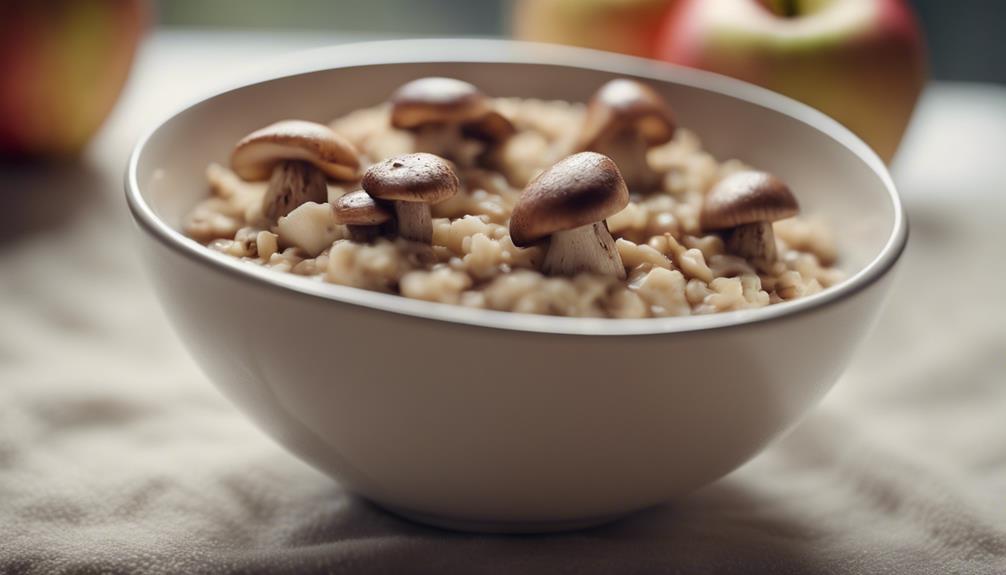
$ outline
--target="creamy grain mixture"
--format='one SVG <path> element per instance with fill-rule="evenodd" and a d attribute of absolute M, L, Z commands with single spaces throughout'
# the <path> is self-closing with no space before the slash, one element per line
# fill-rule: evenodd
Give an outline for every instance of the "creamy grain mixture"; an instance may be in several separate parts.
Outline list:
<path fill-rule="evenodd" d="M 747 167 L 736 159 L 720 162 L 704 151 L 697 135 L 679 127 L 671 141 L 650 150 L 646 161 L 663 179 L 659 190 L 643 195 L 632 193 L 628 206 L 606 220 L 626 272 L 626 279 L 588 274 L 553 278 L 540 272 L 543 247 L 516 248 L 508 232 L 508 218 L 525 185 L 535 175 L 573 152 L 586 109 L 582 104 L 531 99 L 499 98 L 492 100 L 494 108 L 517 128 L 499 152 L 498 169 L 458 168 L 461 189 L 454 197 L 432 206 L 433 230 L 431 246 L 387 235 L 366 243 L 350 240 L 346 227 L 334 222 L 330 204 L 359 185 L 327 183 L 327 202 L 307 202 L 273 224 L 262 216 L 266 182 L 245 182 L 227 167 L 213 163 L 206 169 L 211 195 L 194 208 L 183 224 L 185 232 L 210 248 L 254 264 L 327 282 L 436 302 L 514 312 L 568 316 L 635 318 L 690 315 L 760 307 L 813 294 L 838 282 L 843 276 L 833 267 L 838 253 L 827 227 L 818 219 L 795 217 L 774 223 L 778 255 L 772 264 L 761 264 L 729 253 L 720 233 L 702 232 L 699 216 L 705 195 L 718 180 Z M 357 147 L 362 168 L 389 157 L 414 151 L 415 136 L 390 126 L 388 103 L 337 117 L 330 126 Z"/>

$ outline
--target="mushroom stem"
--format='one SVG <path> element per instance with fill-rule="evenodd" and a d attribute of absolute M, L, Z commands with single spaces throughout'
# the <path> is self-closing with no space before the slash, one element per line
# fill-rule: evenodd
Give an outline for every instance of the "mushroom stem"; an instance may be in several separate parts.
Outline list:
<path fill-rule="evenodd" d="M 428 244 L 432 244 L 432 222 L 430 206 L 423 202 L 394 201 L 394 205 L 399 236 L 410 240 Z"/>
<path fill-rule="evenodd" d="M 542 268 L 545 273 L 552 275 L 563 275 L 570 276 L 585 272 L 613 276 L 623 279 L 627 276 L 624 267 L 606 223 L 602 221 L 582 226 L 569 230 L 552 233 Z"/>
<path fill-rule="evenodd" d="M 727 249 L 734 254 L 747 258 L 761 261 L 771 264 L 776 260 L 776 246 L 772 222 L 757 222 L 738 226 L 729 233 L 727 240 Z"/>
<path fill-rule="evenodd" d="M 611 158 L 618 167 L 628 188 L 632 192 L 647 192 L 658 187 L 661 175 L 651 168 L 647 159 L 649 146 L 641 136 L 630 132 L 622 134 L 615 136 L 609 144 L 603 147 L 603 152 Z"/>
<path fill-rule="evenodd" d="M 376 239 L 380 233 L 382 227 L 378 225 L 346 225 L 349 237 L 352 241 L 360 243 L 369 243 Z"/>
<path fill-rule="evenodd" d="M 485 147 L 483 143 L 473 139 L 466 139 L 460 125 L 434 125 L 418 129 L 415 133 L 414 147 L 416 151 L 434 154 L 466 167 L 473 166 Z"/>
<path fill-rule="evenodd" d="M 320 170 L 307 162 L 299 161 L 284 161 L 277 164 L 273 171 L 265 194 L 263 198 L 263 214 L 270 223 L 276 223 L 279 218 L 287 215 L 294 209 L 308 201 L 323 203 L 327 201 L 327 187 L 325 174 Z"/>

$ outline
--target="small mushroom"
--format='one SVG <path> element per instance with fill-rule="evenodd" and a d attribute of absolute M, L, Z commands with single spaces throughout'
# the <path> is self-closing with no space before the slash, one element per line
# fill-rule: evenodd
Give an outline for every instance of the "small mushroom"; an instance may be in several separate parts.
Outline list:
<path fill-rule="evenodd" d="M 478 163 L 492 165 L 496 160 L 495 156 L 503 143 L 516 131 L 508 119 L 492 109 L 488 98 L 474 85 L 457 79 L 440 77 L 427 77 L 408 82 L 399 88 L 391 97 L 391 126 L 414 132 L 416 151 L 431 153 L 447 158 L 464 167 L 470 167 Z"/>
<path fill-rule="evenodd" d="M 327 201 L 327 179 L 339 181 L 351 181 L 356 179 L 359 166 L 358 154 L 352 144 L 326 126 L 311 122 L 296 120 L 287 120 L 272 124 L 250 134 L 238 142 L 231 156 L 231 167 L 238 176 L 247 181 L 270 181 L 263 200 L 263 215 L 270 223 L 274 223 L 300 205 L 309 201 L 323 203 Z"/>
<path fill-rule="evenodd" d="M 594 152 L 581 152 L 561 160 L 529 183 L 513 210 L 509 224 L 510 236 L 515 245 L 525 248 L 548 238 L 548 245 L 542 268 L 545 273 L 555 275 L 573 275 L 583 272 L 626 278 L 625 270 L 605 220 L 625 207 L 629 201 L 628 190 L 618 168 L 610 158 Z"/>
<path fill-rule="evenodd" d="M 361 186 L 372 198 L 393 203 L 399 235 L 404 238 L 428 244 L 432 243 L 432 222 L 430 205 L 446 200 L 458 192 L 459 179 L 448 162 L 442 158 L 428 153 L 413 153 L 390 158 L 370 167 L 363 176 Z"/>
<path fill-rule="evenodd" d="M 773 175 L 761 171 L 745 170 L 728 176 L 717 183 L 706 195 L 700 216 L 701 227 L 706 230 L 726 230 L 726 246 L 728 251 L 744 257 L 771 264 L 776 258 L 776 247 L 772 222 L 794 216 L 799 212 L 798 202 L 786 184 Z"/>
<path fill-rule="evenodd" d="M 344 195 L 337 199 L 333 206 L 333 210 L 336 222 L 347 226 L 350 236 L 353 241 L 364 243 L 369 242 L 378 236 L 381 230 L 381 226 L 390 220 L 392 214 L 376 201 L 365 190 L 359 190 Z"/>
<path fill-rule="evenodd" d="M 647 159 L 648 149 L 669 142 L 673 138 L 676 127 L 674 116 L 665 100 L 647 85 L 629 79 L 615 79 L 604 84 L 591 99 L 578 141 L 578 149 L 594 151 L 607 155 L 617 164 L 629 188 L 634 191 L 643 192 L 654 189 L 660 182 L 660 175 L 651 168 Z"/>

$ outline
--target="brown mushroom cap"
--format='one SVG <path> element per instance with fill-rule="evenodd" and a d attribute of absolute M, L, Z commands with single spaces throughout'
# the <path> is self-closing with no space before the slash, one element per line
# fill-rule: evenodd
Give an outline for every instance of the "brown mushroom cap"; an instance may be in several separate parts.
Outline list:
<path fill-rule="evenodd" d="M 649 146 L 656 146 L 672 140 L 676 127 L 674 116 L 665 100 L 650 87 L 637 81 L 626 79 L 614 79 L 603 85 L 590 100 L 579 143 L 581 149 L 593 149 L 603 140 L 620 132 L 630 130 L 639 134 Z"/>
<path fill-rule="evenodd" d="M 238 176 L 248 181 L 263 181 L 269 179 L 276 164 L 283 161 L 303 161 L 312 164 L 332 179 L 345 181 L 356 179 L 359 166 L 357 151 L 351 143 L 326 126 L 312 122 L 297 120 L 285 120 L 270 125 L 251 133 L 238 142 L 231 156 L 231 167 Z"/>
<path fill-rule="evenodd" d="M 700 217 L 701 227 L 707 230 L 725 229 L 758 222 L 771 222 L 794 216 L 799 212 L 798 202 L 786 184 L 773 175 L 761 171 L 747 170 L 729 175 L 716 184 L 705 197 Z"/>
<path fill-rule="evenodd" d="M 435 204 L 447 199 L 456 194 L 459 188 L 459 179 L 448 162 L 436 155 L 425 153 L 413 153 L 390 158 L 372 166 L 366 171 L 361 182 L 363 189 L 373 197 L 381 200 L 428 203 Z"/>
<path fill-rule="evenodd" d="M 408 82 L 396 90 L 391 97 L 391 126 L 401 129 L 415 129 L 425 125 L 436 124 L 461 123 L 481 117 L 489 111 L 489 106 L 486 96 L 474 85 L 457 79 L 441 77 L 427 77 Z"/>
<path fill-rule="evenodd" d="M 377 202 L 365 190 L 358 190 L 344 195 L 337 199 L 333 206 L 334 217 L 337 223 L 348 225 L 379 225 L 388 221 L 392 214 Z"/>
<path fill-rule="evenodd" d="M 618 212 L 629 203 L 629 195 L 626 185 L 615 163 L 609 157 L 593 152 L 582 152 L 565 158 L 541 174 L 528 184 L 512 213 L 509 225 L 511 239 L 516 246 L 526 247 L 556 232 L 568 230 L 604 220 Z"/>
<path fill-rule="evenodd" d="M 465 136 L 491 143 L 495 143 L 502 142 L 512 136 L 516 133 L 516 129 L 510 120 L 495 110 L 489 110 L 481 117 L 475 120 L 469 122 L 462 126 L 462 132 Z"/>

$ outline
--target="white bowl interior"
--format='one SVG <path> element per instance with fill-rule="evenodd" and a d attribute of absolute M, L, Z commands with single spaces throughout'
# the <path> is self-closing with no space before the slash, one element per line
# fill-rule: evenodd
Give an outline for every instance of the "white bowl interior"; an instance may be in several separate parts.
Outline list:
<path fill-rule="evenodd" d="M 898 227 L 897 209 L 882 164 L 852 135 L 822 115 L 781 96 L 719 76 L 624 57 L 571 49 L 543 48 L 503 42 L 467 41 L 364 44 L 361 48 L 343 47 L 303 54 L 286 69 L 307 70 L 222 93 L 187 109 L 152 133 L 136 160 L 136 176 L 141 195 L 159 218 L 177 230 L 183 215 L 208 192 L 204 168 L 212 161 L 226 163 L 234 142 L 252 130 L 279 119 L 297 118 L 326 122 L 341 114 L 384 101 L 397 86 L 410 79 L 430 75 L 445 75 L 470 81 L 491 95 L 586 101 L 603 82 L 618 76 L 636 77 L 650 84 L 667 98 L 678 116 L 679 123 L 697 133 L 706 148 L 721 160 L 736 158 L 781 176 L 794 189 L 805 214 L 822 214 L 836 233 L 841 253 L 841 265 L 850 277 L 861 271 L 883 251 Z"/>

